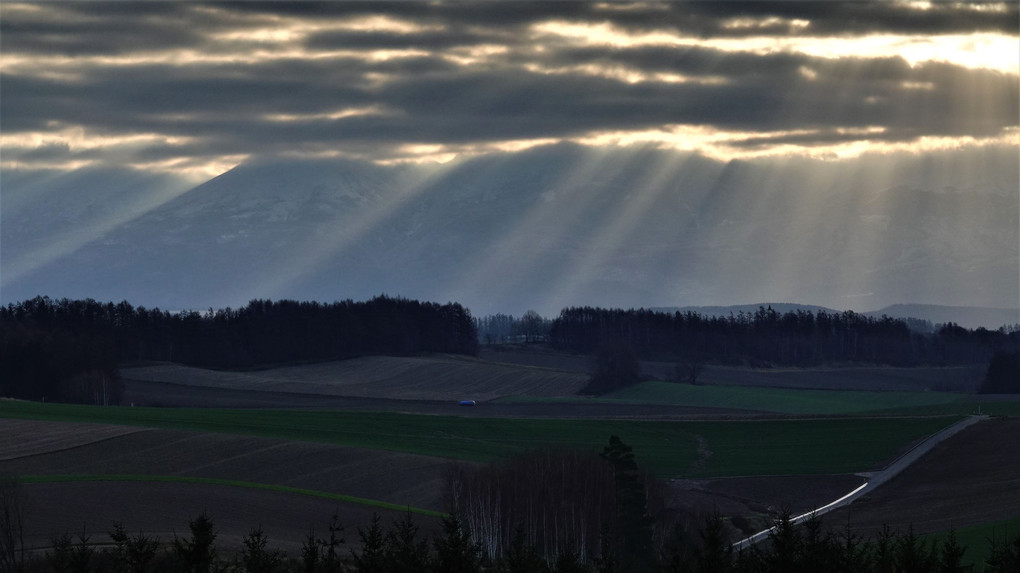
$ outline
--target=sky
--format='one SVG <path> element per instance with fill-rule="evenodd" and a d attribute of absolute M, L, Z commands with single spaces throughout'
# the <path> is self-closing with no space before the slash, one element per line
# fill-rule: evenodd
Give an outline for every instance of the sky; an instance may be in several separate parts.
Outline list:
<path fill-rule="evenodd" d="M 718 160 L 801 156 L 840 160 L 865 154 L 1018 145 L 1018 73 L 1020 69 L 1018 3 L 861 2 L 576 3 L 572 2 L 214 3 L 143 2 L 5 3 L 0 6 L 2 168 L 6 170 L 63 170 L 114 165 L 205 180 L 248 160 L 265 157 L 352 158 L 384 163 L 439 162 L 566 141 L 594 147 L 640 144 L 697 152 Z"/>
<path fill-rule="evenodd" d="M 5 2 L 0 3 L 0 182 L 5 244 L 0 286 L 11 292 L 48 267 L 50 284 L 61 284 L 60 264 L 191 189 L 239 167 L 308 161 L 399 167 L 433 179 L 412 182 L 413 193 L 425 193 L 491 159 L 519 171 L 537 170 L 563 147 L 586 150 L 581 166 L 560 166 L 565 183 L 540 197 L 565 196 L 553 214 L 532 210 L 510 231 L 490 236 L 471 267 L 428 296 L 481 297 L 506 281 L 491 269 L 549 249 L 541 240 L 557 222 L 588 217 L 584 179 L 637 169 L 628 158 L 676 157 L 632 180 L 638 201 L 618 201 L 618 212 L 593 215 L 604 223 L 579 252 L 540 268 L 563 271 L 545 293 L 548 310 L 582 299 L 597 277 L 615 273 L 623 284 L 635 276 L 611 261 L 641 258 L 628 241 L 659 207 L 657 195 L 681 180 L 699 181 L 691 156 L 711 162 L 715 180 L 700 182 L 707 194 L 737 180 L 755 200 L 727 207 L 750 222 L 780 188 L 797 187 L 793 209 L 811 220 L 832 216 L 828 237 L 853 237 L 837 276 L 811 268 L 821 253 L 798 221 L 752 253 L 722 213 L 716 235 L 695 232 L 698 252 L 714 252 L 705 275 L 681 267 L 648 283 L 676 280 L 674 299 L 627 299 L 619 304 L 732 304 L 804 297 L 833 307 L 899 302 L 1020 306 L 1015 213 L 985 217 L 998 200 L 938 199 L 940 219 L 918 220 L 901 232 L 888 227 L 933 205 L 910 206 L 914 186 L 1005 194 L 1015 203 L 1020 166 L 1020 2 L 1007 2 L 468 2 Z M 847 176 L 873 193 L 904 187 L 883 215 L 860 194 L 850 222 L 830 213 L 828 192 Z M 383 238 L 401 200 L 329 224 Z M 116 205 L 99 208 L 79 201 L 55 231 L 47 220 L 53 195 L 88 192 Z M 293 276 L 311 272 L 351 245 L 323 243 Z M 300 296 L 253 281 L 243 296 Z M 55 178 L 59 184 L 29 210 L 33 184 Z M 124 173 L 115 190 L 96 173 Z M 134 198 L 131 188 L 145 181 L 156 191 Z M 401 287 L 399 276 L 390 284 L 364 287 L 392 292 Z M 590 180 L 591 196 L 605 192 L 606 181 Z M 884 280 L 901 285 L 881 295 L 876 286 Z M 31 211 L 41 223 L 15 220 Z M 920 272 L 902 261 L 926 261 Z"/>

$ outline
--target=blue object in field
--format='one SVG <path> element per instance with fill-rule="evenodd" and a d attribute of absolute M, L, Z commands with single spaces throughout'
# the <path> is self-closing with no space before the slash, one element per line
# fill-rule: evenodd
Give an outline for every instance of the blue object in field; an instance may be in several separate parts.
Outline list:
<path fill-rule="evenodd" d="M 464 406 L 475 406 L 476 402 L 473 400 L 463 400 L 459 402 L 459 405 Z"/>

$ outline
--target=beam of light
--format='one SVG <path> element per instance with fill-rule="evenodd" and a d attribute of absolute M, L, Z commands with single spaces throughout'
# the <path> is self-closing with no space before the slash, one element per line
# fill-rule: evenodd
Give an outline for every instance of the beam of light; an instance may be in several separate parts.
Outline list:
<path fill-rule="evenodd" d="M 196 184 L 211 179 L 232 169 L 250 158 L 249 154 L 238 154 L 210 157 L 182 157 L 156 161 L 132 161 L 126 164 L 130 168 L 148 172 L 172 174 L 186 179 Z"/>
<path fill-rule="evenodd" d="M 299 283 L 309 275 L 322 270 L 327 261 L 342 254 L 356 244 L 358 240 L 382 225 L 405 204 L 417 197 L 445 175 L 452 166 L 436 165 L 431 170 L 417 169 L 409 173 L 391 189 L 383 190 L 386 194 L 373 204 L 338 214 L 334 222 L 320 227 L 328 231 L 307 238 L 302 245 L 296 245 L 287 252 L 304 254 L 289 259 L 283 264 L 277 266 L 269 279 L 257 284 L 243 285 L 238 291 L 224 298 L 228 300 L 249 300 L 263 297 L 286 296 L 292 286 Z"/>
<path fill-rule="evenodd" d="M 174 174 L 196 183 L 220 174 L 244 160 L 246 155 L 232 154 L 194 157 L 188 154 L 188 146 L 199 142 L 196 137 L 151 133 L 107 134 L 92 132 L 81 126 L 54 125 L 54 131 L 4 133 L 0 138 L 0 150 L 4 151 L 0 162 L 0 168 L 29 170 L 52 169 L 73 170 L 88 166 L 113 163 L 139 170 Z M 134 157 L 137 152 L 153 147 L 167 147 L 179 149 L 181 156 L 155 161 L 139 161 Z M 48 148 L 63 148 L 63 157 L 25 157 L 25 153 Z"/>
<path fill-rule="evenodd" d="M 0 277 L 0 285 L 9 285 L 45 266 L 75 252 L 87 244 L 100 238 L 116 228 L 140 217 L 181 195 L 191 188 L 193 182 L 186 180 L 178 180 L 176 184 L 166 185 L 150 193 L 142 194 L 130 194 L 117 203 L 104 217 L 87 221 L 83 224 L 76 224 L 66 229 L 56 230 L 49 236 L 44 244 L 30 246 L 22 251 L 4 253 L 3 261 L 3 271 Z M 9 194 L 4 196 L 4 203 L 11 207 L 11 198 Z M 28 195 L 34 192 L 33 188 L 19 191 L 19 193 Z M 17 209 L 12 213 L 8 211 L 7 216 L 17 217 Z"/>
<path fill-rule="evenodd" d="M 605 131 L 567 139 L 580 144 L 599 147 L 608 145 L 623 146 L 644 143 L 658 143 L 662 148 L 683 151 L 697 151 L 707 157 L 723 161 L 738 159 L 799 156 L 836 159 L 854 158 L 870 152 L 893 153 L 904 151 L 918 153 L 975 146 L 1020 145 L 1020 129 L 1014 127 L 1006 128 L 998 135 L 984 137 L 962 136 L 924 136 L 908 141 L 886 141 L 868 136 L 883 134 L 885 128 L 878 126 L 860 128 L 844 127 L 831 129 L 833 133 L 858 135 L 860 139 L 829 143 L 778 143 L 764 145 L 771 138 L 778 140 L 789 136 L 808 135 L 825 135 L 826 131 L 816 129 L 761 132 L 731 132 L 702 126 L 674 125 L 655 130 L 637 131 Z M 761 140 L 763 144 L 756 147 L 744 147 L 739 144 L 750 139 Z"/>
<path fill-rule="evenodd" d="M 557 250 L 564 248 L 572 250 L 585 241 L 583 237 L 548 236 L 547 229 L 563 229 L 586 228 L 578 223 L 585 218 L 591 206 L 588 200 L 589 186 L 603 180 L 617 171 L 618 166 L 634 153 L 635 149 L 612 149 L 607 147 L 593 149 L 567 167 L 557 170 L 561 173 L 556 180 L 540 183 L 543 192 L 512 227 L 503 232 L 492 244 L 480 249 L 474 257 L 464 261 L 460 267 L 465 270 L 461 276 L 451 277 L 443 290 L 453 295 L 483 293 L 505 293 L 523 286 L 519 283 L 537 268 L 561 255 Z"/>
<path fill-rule="evenodd" d="M 53 131 L 39 132 L 26 132 L 4 133 L 0 138 L 0 146 L 8 150 L 23 149 L 31 149 L 53 145 L 65 145 L 72 151 L 92 150 L 120 146 L 133 146 L 157 143 L 174 146 L 185 145 L 196 142 L 196 138 L 191 137 L 154 133 L 107 134 L 90 133 L 83 126 L 62 126 Z"/>
<path fill-rule="evenodd" d="M 913 66 L 926 62 L 945 62 L 971 68 L 985 68 L 1011 74 L 1020 73 L 1020 38 L 992 33 L 954 34 L 919 36 L 888 34 L 876 34 L 848 37 L 792 36 L 758 36 L 735 38 L 703 38 L 683 35 L 663 30 L 644 31 L 640 34 L 632 33 L 610 23 L 584 23 L 560 21 L 548 21 L 532 25 L 531 31 L 536 42 L 546 42 L 558 39 L 576 45 L 622 49 L 659 46 L 708 48 L 728 52 L 742 52 L 760 55 L 779 53 L 795 53 L 828 59 L 851 58 L 886 58 L 899 56 Z"/>
<path fill-rule="evenodd" d="M 553 287 L 542 295 L 540 305 L 546 307 L 561 307 L 571 301 L 579 300 L 585 289 L 594 281 L 610 279 L 638 284 L 656 280 L 651 277 L 630 276 L 622 277 L 608 277 L 608 270 L 634 267 L 626 264 L 626 259 L 643 254 L 623 252 L 623 246 L 637 244 L 629 241 L 636 233 L 645 230 L 639 227 L 647 218 L 650 210 L 656 207 L 665 193 L 675 192 L 671 185 L 681 174 L 683 163 L 675 161 L 675 157 L 659 156 L 643 175 L 626 187 L 619 190 L 612 214 L 603 224 L 593 223 L 594 232 L 585 241 L 583 246 L 562 271 Z M 625 170 L 632 166 L 623 165 L 620 170 Z M 645 269 L 655 271 L 659 269 Z"/>

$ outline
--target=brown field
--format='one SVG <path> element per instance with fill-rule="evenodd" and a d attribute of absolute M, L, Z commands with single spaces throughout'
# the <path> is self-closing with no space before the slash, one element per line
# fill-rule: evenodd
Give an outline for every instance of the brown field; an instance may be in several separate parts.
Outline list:
<path fill-rule="evenodd" d="M 0 440 L 0 467 L 3 461 L 12 459 L 84 446 L 120 436 L 142 431 L 143 429 L 123 426 L 79 423 L 48 424 L 30 420 L 0 419 L 0 433 L 5 439 Z"/>
<path fill-rule="evenodd" d="M 881 366 L 798 368 L 757 368 L 711 365 L 706 365 L 699 379 L 706 384 L 799 388 L 881 391 L 935 391 L 976 392 L 985 374 L 986 365 L 939 367 L 898 368 Z M 589 374 L 593 369 L 592 357 L 562 353 L 533 345 L 512 345 L 500 349 L 484 348 L 479 357 L 491 362 L 543 367 Z M 640 363 L 644 375 L 660 379 L 668 379 L 674 375 L 675 363 L 646 361 Z"/>
<path fill-rule="evenodd" d="M 441 511 L 440 486 L 447 461 L 440 458 L 314 443 L 224 434 L 151 429 L 67 448 L 54 448 L 0 461 L 0 472 L 14 475 L 55 474 L 148 474 L 237 480 L 309 489 L 354 496 Z M 25 422 L 16 438 L 36 432 L 59 433 L 69 424 L 58 422 Z M 97 432 L 103 433 L 105 427 L 99 425 Z"/>
<path fill-rule="evenodd" d="M 171 541 L 175 535 L 188 537 L 188 522 L 204 512 L 212 518 L 222 556 L 228 557 L 240 548 L 242 538 L 261 524 L 268 536 L 270 548 L 282 550 L 293 556 L 300 555 L 301 543 L 312 528 L 317 536 L 325 536 L 332 513 L 337 512 L 345 529 L 346 547 L 358 547 L 357 528 L 368 524 L 373 513 L 378 513 L 385 528 L 401 516 L 400 512 L 300 495 L 225 486 L 197 484 L 116 482 L 84 482 L 76 483 L 32 484 L 24 486 L 26 508 L 25 547 L 39 551 L 51 546 L 51 537 L 67 533 L 74 538 L 84 532 L 93 544 L 109 544 L 108 532 L 114 522 L 121 522 L 128 533 L 156 536 L 164 543 Z M 416 515 L 415 519 L 424 534 L 438 530 L 438 518 Z"/>
<path fill-rule="evenodd" d="M 0 420 L 5 446 L 17 442 L 21 448 L 5 447 L 13 453 L 0 461 L 0 475 L 146 474 L 226 479 L 310 489 L 441 511 L 442 478 L 448 461 L 438 458 L 320 444 L 231 435 L 55 422 Z M 219 485 L 146 482 L 79 482 L 22 485 L 26 507 L 26 544 L 31 547 L 48 547 L 52 535 L 85 533 L 100 543 L 107 541 L 107 532 L 114 521 L 122 521 L 129 532 L 145 532 L 169 540 L 174 531 L 186 535 L 188 521 L 206 511 L 214 519 L 223 546 L 234 549 L 251 529 L 262 523 L 274 546 L 296 554 L 311 525 L 322 535 L 334 510 L 348 527 L 348 541 L 357 540 L 356 528 L 365 526 L 373 513 L 379 513 L 387 526 L 400 512 L 304 495 Z M 426 531 L 435 529 L 438 519 L 415 515 Z"/>
<path fill-rule="evenodd" d="M 978 423 L 949 438 L 890 481 L 846 508 L 829 513 L 824 519 L 833 526 L 846 524 L 848 516 L 852 526 L 865 534 L 876 534 L 884 524 L 904 532 L 911 525 L 917 533 L 933 532 L 1014 518 L 1020 514 L 1020 418 L 1003 418 Z"/>
<path fill-rule="evenodd" d="M 240 390 L 252 390 L 302 394 L 407 400 L 429 400 L 452 401 L 467 399 L 486 401 L 510 395 L 554 396 L 572 395 L 585 385 L 587 378 L 585 374 L 541 367 L 494 363 L 463 357 L 436 356 L 428 357 L 392 357 L 374 356 L 334 362 L 278 368 L 252 372 L 235 372 L 215 371 L 170 364 L 124 369 L 121 374 L 125 379 Z"/>
<path fill-rule="evenodd" d="M 443 356 L 402 358 L 376 357 L 241 373 L 204 370 L 168 364 L 123 370 L 126 404 L 239 408 L 318 408 L 473 416 L 574 418 L 739 419 L 788 416 L 740 411 L 647 404 L 563 403 L 504 403 L 491 401 L 507 395 L 562 396 L 575 394 L 586 382 L 591 358 L 512 346 L 499 352 L 484 349 L 479 359 Z M 228 479 L 310 489 L 430 509 L 444 510 L 441 495 L 446 459 L 320 444 L 243 436 L 51 422 L 0 420 L 0 434 L 12 439 L 0 441 L 0 474 L 146 474 Z M 398 514 L 365 506 L 302 495 L 219 485 L 145 482 L 94 482 L 24 485 L 29 508 L 29 545 L 44 546 L 54 533 L 85 531 L 101 542 L 113 521 L 122 520 L 128 530 L 156 534 L 165 540 L 186 532 L 187 521 L 205 510 L 213 516 L 225 547 L 235 547 L 252 528 L 262 523 L 273 546 L 296 554 L 310 525 L 322 532 L 333 510 L 339 510 L 350 543 L 375 511 L 388 523 Z M 1020 419 L 985 421 L 946 441 L 905 472 L 848 509 L 853 524 L 869 533 L 885 523 L 902 528 L 911 523 L 921 533 L 1020 515 Z M 732 536 L 742 537 L 734 522 L 753 529 L 766 524 L 770 512 L 785 508 L 797 514 L 825 504 L 861 484 L 862 478 L 850 475 L 753 477 L 674 481 L 672 504 L 692 514 L 718 511 L 730 519 Z M 978 374 L 975 368 L 909 369 L 879 368 L 765 370 L 709 366 L 701 377 L 706 383 L 875 390 L 965 389 Z M 666 378 L 673 364 L 644 363 L 645 373 Z M 845 524 L 847 509 L 825 516 L 826 524 Z M 467 409 L 456 404 L 461 399 L 475 399 L 479 405 Z M 420 518 L 426 530 L 435 529 L 436 519 Z"/>
<path fill-rule="evenodd" d="M 132 380 L 125 380 L 124 403 L 141 406 L 212 408 L 312 408 L 354 411 L 383 411 L 405 413 L 481 417 L 540 418 L 616 418 L 639 419 L 738 419 L 790 417 L 782 414 L 752 412 L 745 410 L 649 404 L 617 404 L 581 401 L 565 403 L 526 402 L 518 403 L 480 402 L 475 407 L 467 408 L 460 406 L 457 400 L 403 400 L 319 395 L 232 389 Z"/>
<path fill-rule="evenodd" d="M 769 527 L 773 516 L 784 510 L 796 515 L 822 506 L 844 495 L 864 482 L 863 478 L 853 475 L 810 475 L 739 477 L 698 480 L 673 480 L 671 484 L 675 492 L 674 505 L 693 515 L 703 515 L 717 513 L 725 519 L 731 538 L 735 541 Z M 747 520 L 743 528 L 737 527 L 737 517 Z"/>

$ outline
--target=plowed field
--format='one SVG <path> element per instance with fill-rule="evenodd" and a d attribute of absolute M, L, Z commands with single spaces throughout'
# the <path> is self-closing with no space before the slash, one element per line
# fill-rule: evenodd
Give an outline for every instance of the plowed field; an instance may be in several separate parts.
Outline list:
<path fill-rule="evenodd" d="M 441 485 L 446 459 L 330 445 L 224 434 L 142 429 L 118 426 L 0 419 L 0 450 L 6 454 L 0 462 L 0 474 L 59 476 L 129 474 L 209 478 L 277 485 L 348 495 L 413 507 L 442 510 Z M 189 520 L 206 511 L 213 518 L 224 547 L 238 548 L 241 540 L 255 525 L 263 524 L 273 546 L 298 554 L 301 542 L 312 526 L 322 535 L 334 510 L 348 526 L 348 540 L 357 540 L 356 528 L 367 525 L 372 513 L 379 513 L 387 524 L 400 515 L 397 511 L 299 494 L 223 485 L 118 481 L 89 481 L 68 483 L 23 483 L 27 547 L 46 547 L 53 535 L 84 533 L 102 544 L 113 522 L 122 521 L 129 532 L 145 532 L 169 541 L 175 531 L 185 536 Z M 415 517 L 427 531 L 436 527 L 438 519 L 420 515 Z"/>
<path fill-rule="evenodd" d="M 390 357 L 376 356 L 326 363 L 280 368 L 251 372 L 234 372 L 214 371 L 171 364 L 125 369 L 121 373 L 125 379 L 225 389 L 390 399 L 455 401 L 466 399 L 485 401 L 511 395 L 557 396 L 574 394 L 586 384 L 588 376 L 583 373 L 531 366 L 490 363 L 462 357 Z"/>
<path fill-rule="evenodd" d="M 26 506 L 25 546 L 39 550 L 49 546 L 53 536 L 65 533 L 75 536 L 84 532 L 92 543 L 109 543 L 108 532 L 114 522 L 120 521 L 132 535 L 140 532 L 158 537 L 165 543 L 173 540 L 174 534 L 185 537 L 189 535 L 188 522 L 204 512 L 212 518 L 217 535 L 217 544 L 227 558 L 239 549 L 244 536 L 261 524 L 268 536 L 270 548 L 283 550 L 294 556 L 300 555 L 301 543 L 311 529 L 318 536 L 324 535 L 332 514 L 336 511 L 346 528 L 347 548 L 358 539 L 357 528 L 367 525 L 373 513 L 380 514 L 385 527 L 399 517 L 400 512 L 338 502 L 307 496 L 225 486 L 196 484 L 109 482 L 30 484 L 23 486 Z M 438 530 L 438 518 L 415 516 L 424 533 Z"/>
<path fill-rule="evenodd" d="M 441 510 L 440 484 L 447 461 L 441 458 L 315 443 L 225 434 L 156 429 L 140 431 L 128 427 L 131 433 L 83 444 L 84 425 L 50 422 L 0 420 L 0 429 L 6 429 L 12 421 L 19 426 L 17 434 L 4 434 L 16 441 L 36 433 L 65 434 L 71 447 L 59 447 L 51 441 L 51 447 L 0 461 L 0 472 L 13 475 L 142 474 L 226 479 L 285 486 L 349 495 L 416 507 Z M 118 426 L 90 425 L 96 436 L 105 436 Z M 77 430 L 80 436 L 72 436 L 70 430 Z"/>
<path fill-rule="evenodd" d="M 843 526 L 849 516 L 851 526 L 867 534 L 874 534 L 885 524 L 904 532 L 911 525 L 918 534 L 1014 518 L 1020 513 L 1020 418 L 1004 418 L 981 422 L 948 439 L 890 481 L 846 508 L 835 511 L 825 517 L 827 523 Z"/>

